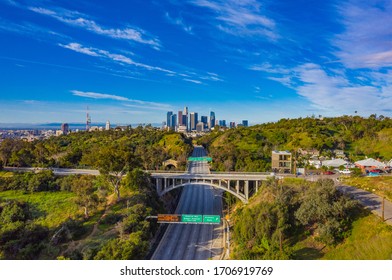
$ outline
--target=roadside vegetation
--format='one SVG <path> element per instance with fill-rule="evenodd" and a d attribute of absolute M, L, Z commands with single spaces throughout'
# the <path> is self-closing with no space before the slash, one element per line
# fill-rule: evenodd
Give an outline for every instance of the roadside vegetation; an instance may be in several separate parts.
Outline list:
<path fill-rule="evenodd" d="M 232 259 L 390 259 L 392 252 L 392 227 L 384 223 L 380 219 L 364 209 L 355 201 L 340 193 L 334 186 L 332 180 L 320 180 L 316 182 L 308 182 L 298 179 L 293 179 L 280 182 L 271 180 L 265 183 L 256 195 L 252 197 L 248 205 L 237 204 L 231 219 L 233 233 L 232 238 Z"/>
<path fill-rule="evenodd" d="M 392 201 L 392 176 L 381 176 L 371 177 L 367 176 L 365 177 L 346 177 L 343 182 L 344 184 L 356 187 L 364 190 L 370 192 L 374 193 L 382 197 L 384 197 L 390 201 Z"/>

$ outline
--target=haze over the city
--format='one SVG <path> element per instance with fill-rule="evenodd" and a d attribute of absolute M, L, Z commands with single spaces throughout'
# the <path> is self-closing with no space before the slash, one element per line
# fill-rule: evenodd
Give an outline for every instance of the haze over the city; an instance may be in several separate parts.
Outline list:
<path fill-rule="evenodd" d="M 132 1 L 22 1 L 0 0 L 0 34 L 3 42 L 0 46 L 0 123 L 85 122 L 87 105 L 94 122 L 104 122 L 109 119 L 114 123 L 158 123 L 164 120 L 166 112 L 189 106 L 189 110 L 207 114 L 212 110 L 222 119 L 238 121 L 245 119 L 254 124 L 279 119 L 313 115 L 334 116 L 346 114 L 368 116 L 372 113 L 391 117 L 392 91 L 392 1 L 319 1 L 316 5 L 309 1 L 204 0 Z"/>

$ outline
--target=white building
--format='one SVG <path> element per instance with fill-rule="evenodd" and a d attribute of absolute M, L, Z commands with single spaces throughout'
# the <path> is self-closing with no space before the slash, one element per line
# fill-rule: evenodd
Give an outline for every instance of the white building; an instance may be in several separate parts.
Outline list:
<path fill-rule="evenodd" d="M 327 160 L 326 160 L 322 162 L 322 166 L 331 167 L 337 168 L 341 166 L 347 166 L 351 164 L 349 162 L 344 160 L 340 158 L 337 159 Z"/>
<path fill-rule="evenodd" d="M 372 158 L 368 158 L 363 160 L 355 162 L 355 165 L 361 168 L 385 168 L 386 166 L 387 165 L 383 163 Z"/>

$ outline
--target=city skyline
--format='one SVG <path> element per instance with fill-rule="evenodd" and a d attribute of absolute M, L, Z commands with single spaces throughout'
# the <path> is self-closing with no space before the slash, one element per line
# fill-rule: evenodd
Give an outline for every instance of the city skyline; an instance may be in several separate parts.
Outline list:
<path fill-rule="evenodd" d="M 388 1 L 326 1 L 311 6 L 305 1 L 237 1 L 231 0 L 141 1 L 132 1 L 117 5 L 103 1 L 88 1 L 73 3 L 66 1 L 24 1 L 0 0 L 0 32 L 4 43 L 0 45 L 0 85 L 0 123 L 16 123 L 85 122 L 87 105 L 93 122 L 132 123 L 161 123 L 166 112 L 172 111 L 175 115 L 184 103 L 192 107 L 192 112 L 215 112 L 219 120 L 236 121 L 247 120 L 252 124 L 313 115 L 333 116 L 357 114 L 363 116 L 374 114 L 392 116 L 392 47 L 390 39 L 392 32 L 392 3 Z"/>

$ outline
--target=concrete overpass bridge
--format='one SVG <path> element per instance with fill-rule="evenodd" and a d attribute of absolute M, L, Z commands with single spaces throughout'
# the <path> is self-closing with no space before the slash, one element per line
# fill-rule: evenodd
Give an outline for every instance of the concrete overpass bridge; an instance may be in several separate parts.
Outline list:
<path fill-rule="evenodd" d="M 209 185 L 215 188 L 229 192 L 245 203 L 247 203 L 250 197 L 257 192 L 262 183 L 262 181 L 272 177 L 277 177 L 272 173 L 226 173 L 222 172 L 210 173 L 199 173 L 201 174 L 185 172 L 151 172 L 152 182 L 155 186 L 159 196 L 162 196 L 168 192 L 186 185 Z"/>

